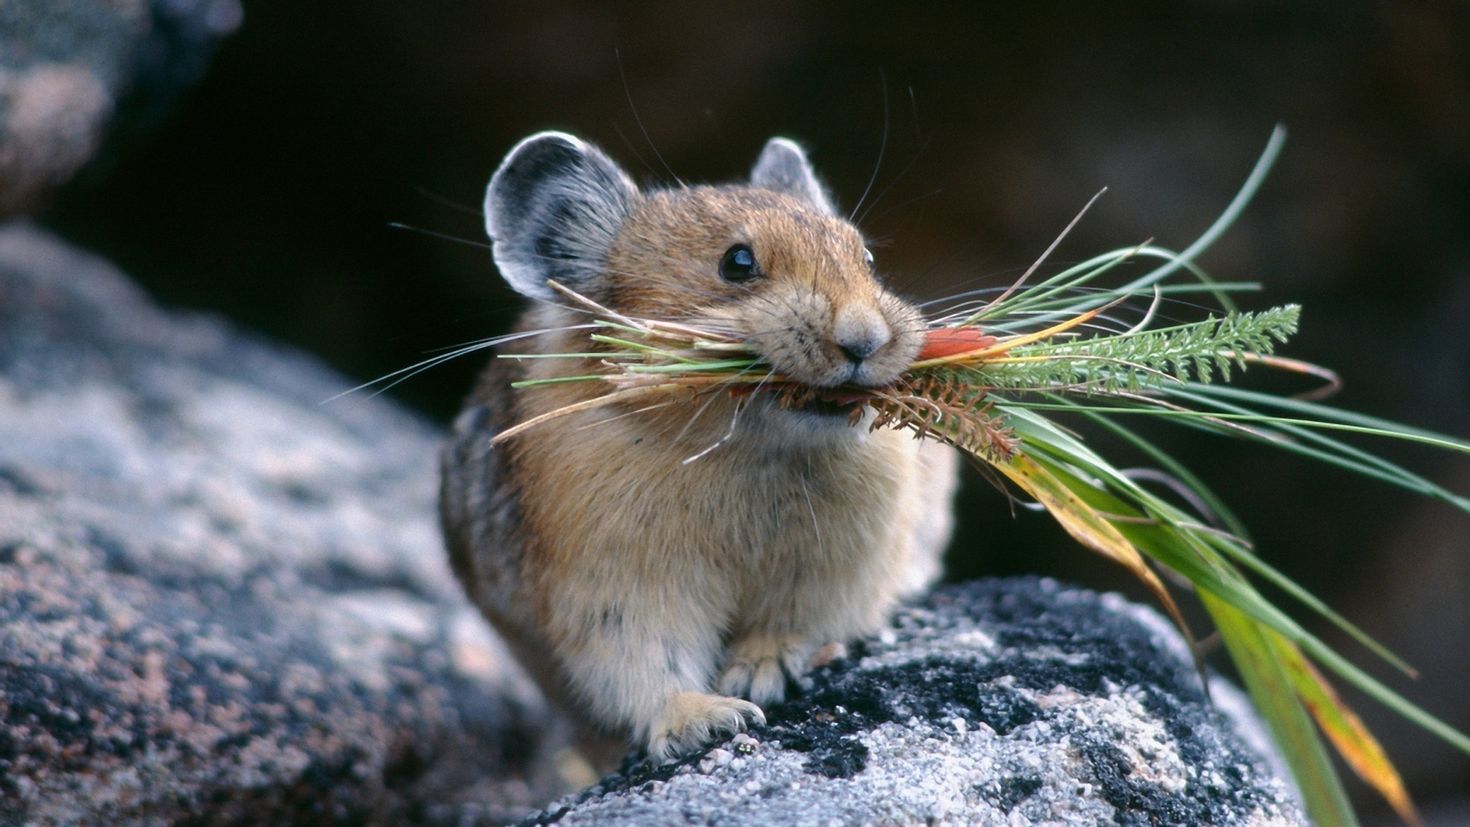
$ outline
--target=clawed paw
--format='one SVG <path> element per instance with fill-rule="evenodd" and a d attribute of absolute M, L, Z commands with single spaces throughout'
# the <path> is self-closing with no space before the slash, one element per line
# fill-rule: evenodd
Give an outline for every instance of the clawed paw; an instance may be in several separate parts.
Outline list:
<path fill-rule="evenodd" d="M 753 703 L 737 698 L 694 692 L 680 692 L 670 700 L 650 736 L 647 751 L 650 757 L 661 762 L 692 751 L 707 744 L 720 735 L 731 735 L 744 731 L 752 724 L 765 724 L 765 716 L 761 709 Z"/>
<path fill-rule="evenodd" d="M 786 698 L 788 684 L 796 681 L 807 669 L 814 647 L 801 638 L 790 636 L 754 636 L 740 640 L 731 647 L 729 664 L 721 676 L 718 687 L 721 692 L 731 695 L 745 697 L 763 706 L 782 701 Z"/>

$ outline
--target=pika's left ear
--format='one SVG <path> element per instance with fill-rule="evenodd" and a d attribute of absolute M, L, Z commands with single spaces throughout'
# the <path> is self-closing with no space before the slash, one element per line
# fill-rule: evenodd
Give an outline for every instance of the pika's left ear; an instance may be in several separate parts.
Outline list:
<path fill-rule="evenodd" d="M 819 211 L 829 215 L 836 215 L 826 189 L 817 178 L 803 149 L 792 140 L 776 137 L 768 141 L 752 169 L 751 182 L 754 186 L 787 194 L 807 203 Z"/>

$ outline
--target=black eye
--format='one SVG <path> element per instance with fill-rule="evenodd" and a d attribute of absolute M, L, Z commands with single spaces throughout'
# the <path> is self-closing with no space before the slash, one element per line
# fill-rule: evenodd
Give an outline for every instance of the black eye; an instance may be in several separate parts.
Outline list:
<path fill-rule="evenodd" d="M 736 244 L 728 249 L 723 255 L 719 267 L 719 273 L 722 279 L 729 282 L 736 283 L 748 281 L 759 277 L 763 275 L 750 247 L 744 244 Z"/>
<path fill-rule="evenodd" d="M 875 261 L 874 256 L 870 249 L 864 247 L 864 256 L 866 264 L 872 269 L 875 265 Z"/>

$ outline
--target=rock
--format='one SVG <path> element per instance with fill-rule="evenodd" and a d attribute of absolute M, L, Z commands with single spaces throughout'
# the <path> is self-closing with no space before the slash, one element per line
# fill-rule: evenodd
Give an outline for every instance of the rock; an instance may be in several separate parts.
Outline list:
<path fill-rule="evenodd" d="M 659 825 L 664 824 L 965 824 L 1284 825 L 1305 823 L 1289 789 L 1267 762 L 1263 736 L 1240 693 L 1221 680 L 1211 683 L 1215 706 L 1207 702 L 1179 636 L 1155 613 L 1125 601 L 1036 579 L 1007 579 L 944 587 L 919 604 L 900 611 L 891 630 L 853 647 L 849 656 L 817 671 L 804 695 L 767 711 L 770 724 L 671 765 L 631 764 L 586 792 L 559 801 L 523 824 Z"/>
<path fill-rule="evenodd" d="M 517 818 L 552 795 L 539 758 L 550 723 L 539 697 L 461 594 L 448 570 L 434 518 L 436 431 L 385 402 L 358 396 L 322 404 L 347 383 L 304 357 L 253 339 L 214 319 L 160 312 L 110 267 L 26 226 L 0 227 L 0 823 L 479 823 Z"/>
<path fill-rule="evenodd" d="M 0 216 L 32 209 L 54 188 L 67 181 L 96 154 L 118 113 L 126 114 L 133 132 L 157 120 L 180 91 L 197 81 L 217 41 L 237 28 L 242 17 L 238 0 L 45 0 L 9 0 L 0 4 Z"/>

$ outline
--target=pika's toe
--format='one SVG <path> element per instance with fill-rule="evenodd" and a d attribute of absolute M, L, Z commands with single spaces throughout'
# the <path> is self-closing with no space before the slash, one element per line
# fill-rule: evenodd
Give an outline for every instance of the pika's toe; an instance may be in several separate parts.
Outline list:
<path fill-rule="evenodd" d="M 805 640 L 795 636 L 780 636 L 762 635 L 744 638 L 731 647 L 730 662 L 719 681 L 719 690 L 725 694 L 743 697 L 763 706 L 784 701 L 789 686 L 795 683 L 805 672 L 814 647 Z"/>
<path fill-rule="evenodd" d="M 675 695 L 666 706 L 664 714 L 653 730 L 647 746 L 648 755 L 658 761 L 663 762 L 706 745 L 720 735 L 731 735 L 744 731 L 752 724 L 765 724 L 765 716 L 761 709 L 753 703 L 737 698 L 694 692 L 682 692 Z"/>

